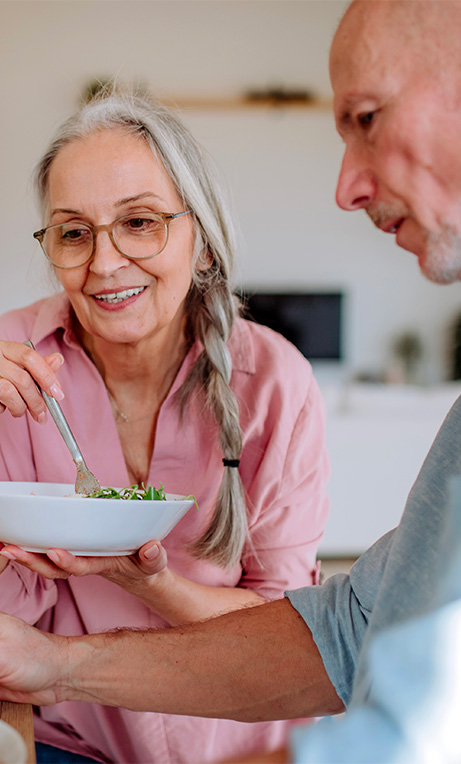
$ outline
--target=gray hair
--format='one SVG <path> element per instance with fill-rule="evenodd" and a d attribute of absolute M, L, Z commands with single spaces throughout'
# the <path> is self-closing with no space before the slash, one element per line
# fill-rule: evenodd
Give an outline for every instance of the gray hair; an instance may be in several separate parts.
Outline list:
<path fill-rule="evenodd" d="M 62 125 L 36 169 L 35 181 L 42 213 L 46 216 L 48 207 L 48 182 L 50 166 L 63 146 L 103 128 L 121 129 L 145 139 L 155 155 L 162 163 L 187 208 L 193 210 L 195 234 L 192 283 L 186 302 L 188 339 L 201 341 L 203 350 L 176 396 L 182 418 L 193 393 L 201 393 L 218 424 L 220 445 L 225 459 L 239 459 L 242 451 L 242 435 L 239 420 L 238 402 L 230 386 L 232 362 L 227 345 L 240 306 L 231 289 L 235 255 L 235 236 L 226 196 L 214 164 L 173 111 L 147 95 L 110 87 L 104 89 L 81 108 Z M 248 537 L 248 525 L 244 492 L 238 469 L 234 467 L 223 467 L 223 476 L 213 517 L 209 526 L 200 538 L 191 544 L 191 552 L 200 559 L 207 559 L 225 567 L 234 565 L 241 559 L 245 542 Z"/>

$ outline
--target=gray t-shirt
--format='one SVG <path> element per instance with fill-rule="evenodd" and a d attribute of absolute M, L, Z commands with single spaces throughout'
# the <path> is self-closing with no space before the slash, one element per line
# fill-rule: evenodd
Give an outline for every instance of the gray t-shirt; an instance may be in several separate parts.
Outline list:
<path fill-rule="evenodd" d="M 381 538 L 360 557 L 348 575 L 341 574 L 331 577 L 323 585 L 286 592 L 287 597 L 309 626 L 331 680 L 346 706 L 352 701 L 359 703 L 365 700 L 369 692 L 368 645 L 373 636 L 385 628 L 426 612 L 432 604 L 441 574 L 440 545 L 442 541 L 448 514 L 448 482 L 450 477 L 461 473 L 461 395 L 444 421 L 409 495 L 402 519 L 398 527 Z"/>

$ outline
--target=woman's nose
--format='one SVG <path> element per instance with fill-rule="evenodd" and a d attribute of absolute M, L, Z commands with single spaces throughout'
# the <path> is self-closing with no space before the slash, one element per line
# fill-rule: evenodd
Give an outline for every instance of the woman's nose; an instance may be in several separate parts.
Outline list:
<path fill-rule="evenodd" d="M 90 262 L 90 270 L 99 275 L 106 275 L 112 273 L 120 268 L 125 267 L 129 265 L 129 260 L 119 252 L 114 245 L 108 232 L 104 230 L 94 232 L 95 239 L 93 256 Z"/>
<path fill-rule="evenodd" d="M 347 211 L 353 211 L 368 207 L 371 201 L 375 198 L 377 187 L 376 180 L 369 164 L 359 157 L 353 154 L 350 150 L 346 149 L 342 163 L 337 184 L 336 195 L 336 202 L 339 207 Z"/>

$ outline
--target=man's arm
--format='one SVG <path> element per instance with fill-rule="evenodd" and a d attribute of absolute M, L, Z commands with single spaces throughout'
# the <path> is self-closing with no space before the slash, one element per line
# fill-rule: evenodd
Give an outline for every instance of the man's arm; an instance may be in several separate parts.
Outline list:
<path fill-rule="evenodd" d="M 79 637 L 63 637 L 45 634 L 7 616 L 0 616 L 0 695 L 1 699 L 35 703 L 43 705 L 66 700 L 93 702 L 138 710 L 254 721 L 332 714 L 342 711 L 343 705 L 329 679 L 309 629 L 287 599 L 233 612 L 205 622 L 163 631 L 122 631 Z"/>

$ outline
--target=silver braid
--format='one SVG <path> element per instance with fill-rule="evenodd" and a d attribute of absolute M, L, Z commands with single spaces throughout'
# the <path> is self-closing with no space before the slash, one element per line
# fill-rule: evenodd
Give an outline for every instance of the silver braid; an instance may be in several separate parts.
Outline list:
<path fill-rule="evenodd" d="M 194 388 L 203 390 L 206 402 L 218 423 L 220 444 L 224 457 L 230 459 L 239 459 L 242 449 L 242 436 L 239 419 L 239 405 L 230 385 L 232 362 L 226 343 L 229 338 L 238 310 L 239 303 L 231 291 L 227 279 L 222 277 L 214 262 L 206 276 L 208 287 L 194 285 L 190 294 L 187 311 L 191 325 L 191 335 L 201 340 L 204 348 L 179 393 L 179 400 L 182 412 Z M 199 558 L 211 560 L 225 567 L 231 567 L 241 559 L 243 547 L 248 536 L 248 524 L 244 491 L 238 468 L 225 467 L 217 499 L 214 515 L 209 526 L 200 538 L 191 545 L 191 552 Z M 214 283 L 210 289 L 210 278 Z"/>

